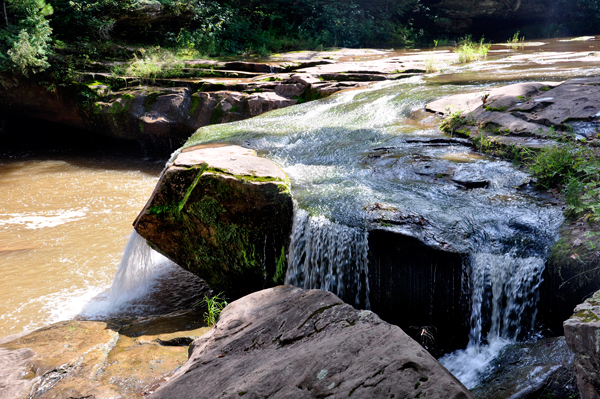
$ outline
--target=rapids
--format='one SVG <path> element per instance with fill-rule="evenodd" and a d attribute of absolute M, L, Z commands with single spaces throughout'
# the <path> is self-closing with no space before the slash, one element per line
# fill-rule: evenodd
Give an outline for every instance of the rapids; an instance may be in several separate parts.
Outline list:
<path fill-rule="evenodd" d="M 472 274 L 469 347 L 445 356 L 441 361 L 470 388 L 477 384 L 478 377 L 502 347 L 511 342 L 534 337 L 537 293 L 544 261 L 562 223 L 562 212 L 542 202 L 528 186 L 530 176 L 508 163 L 476 153 L 460 139 L 445 137 L 422 111 L 427 102 L 446 95 L 483 90 L 497 85 L 534 80 L 555 80 L 600 74 L 600 69 L 594 63 L 556 61 L 557 54 L 594 47 L 595 43 L 551 43 L 513 51 L 495 45 L 488 60 L 463 66 L 449 66 L 440 75 L 377 83 L 362 90 L 343 92 L 328 98 L 277 110 L 249 120 L 200 129 L 189 144 L 227 141 L 250 147 L 279 164 L 290 178 L 297 207 L 286 281 L 307 288 L 329 289 L 358 307 L 369 308 L 368 235 L 372 226 L 415 236 L 427 242 L 425 233 L 376 222 L 380 214 L 400 212 L 423 216 L 436 227 L 437 234 L 430 244 L 444 243 L 470 256 L 464 261 Z M 15 155 L 4 153 L 0 162 L 1 203 L 0 222 L 0 335 L 7 335 L 76 316 L 105 317 L 120 308 L 134 313 L 152 313 L 165 302 L 165 311 L 173 308 L 159 292 L 178 291 L 182 307 L 189 306 L 200 298 L 183 298 L 188 291 L 202 292 L 201 282 L 185 283 L 191 277 L 147 248 L 134 233 L 117 273 L 118 263 L 134 218 L 142 208 L 155 183 L 159 170 L 141 159 L 107 160 L 103 157 Z M 477 182 L 475 188 L 465 188 L 468 182 Z M 546 55 L 533 54 L 543 49 Z"/>

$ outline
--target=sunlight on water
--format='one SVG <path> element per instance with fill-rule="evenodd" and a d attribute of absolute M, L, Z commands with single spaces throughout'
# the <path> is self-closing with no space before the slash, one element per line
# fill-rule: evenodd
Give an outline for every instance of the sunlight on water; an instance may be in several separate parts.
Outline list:
<path fill-rule="evenodd" d="M 543 203 L 525 189 L 531 177 L 507 162 L 476 154 L 461 141 L 444 136 L 439 130 L 408 122 L 428 101 L 441 96 L 482 88 L 486 86 L 438 86 L 414 77 L 400 82 L 390 82 L 374 85 L 365 90 L 342 93 L 326 99 L 272 112 L 250 120 L 199 129 L 188 145 L 225 141 L 256 149 L 263 155 L 281 165 L 291 180 L 293 196 L 298 205 L 288 262 L 289 269 L 286 281 L 301 287 L 327 289 L 342 296 L 349 303 L 365 308 L 367 303 L 356 292 L 368 291 L 368 265 L 344 238 L 351 236 L 365 244 L 369 229 L 376 228 L 412 235 L 427 242 L 429 233 L 388 223 L 375 222 L 399 214 L 414 214 L 422 216 L 436 229 L 435 241 L 447 243 L 458 251 L 471 254 L 472 281 L 472 338 L 468 348 L 446 357 L 443 363 L 468 385 L 474 384 L 480 374 L 505 344 L 531 335 L 534 326 L 537 291 L 546 256 L 562 221 L 561 211 Z"/>
<path fill-rule="evenodd" d="M 73 317 L 81 311 L 85 303 L 109 288 L 120 261 L 121 254 L 131 230 L 131 223 L 144 205 L 157 180 L 157 170 L 142 172 L 149 169 L 138 160 L 108 161 L 101 159 L 30 160 L 26 158 L 19 160 L 0 160 L 0 286 L 0 337 Z"/>

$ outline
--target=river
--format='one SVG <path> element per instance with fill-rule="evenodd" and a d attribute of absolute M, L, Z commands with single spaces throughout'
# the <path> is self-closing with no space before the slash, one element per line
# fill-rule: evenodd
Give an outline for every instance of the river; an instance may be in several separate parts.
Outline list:
<path fill-rule="evenodd" d="M 477 374 L 467 374 L 460 368 L 484 352 L 483 368 L 500 346 L 497 341 L 508 342 L 532 335 L 537 287 L 544 261 L 562 220 L 561 212 L 540 200 L 527 186 L 530 176 L 506 162 L 477 154 L 460 140 L 440 141 L 446 138 L 423 111 L 426 102 L 450 94 L 482 90 L 496 85 L 527 80 L 554 80 L 600 74 L 596 64 L 583 62 L 554 65 L 550 53 L 571 50 L 572 43 L 553 41 L 546 60 L 532 56 L 542 45 L 507 53 L 505 46 L 493 48 L 489 61 L 463 66 L 448 67 L 443 74 L 430 78 L 416 77 L 400 81 L 377 83 L 366 89 L 346 92 L 321 100 L 279 110 L 249 120 L 201 129 L 196 142 L 227 141 L 250 147 L 281 165 L 292 181 L 293 195 L 301 211 L 297 212 L 292 246 L 300 252 L 291 256 L 287 281 L 301 286 L 330 289 L 358 306 L 368 307 L 368 285 L 341 290 L 347 270 L 315 270 L 332 246 L 344 249 L 334 256 L 365 268 L 366 247 L 341 241 L 364 242 L 371 208 L 399 210 L 425 216 L 438 228 L 442 240 L 460 251 L 469 253 L 474 275 L 482 287 L 473 289 L 472 327 L 468 351 L 458 353 L 444 363 L 470 387 L 476 382 Z M 89 304 L 105 300 L 134 220 L 153 189 L 165 160 L 154 161 L 122 152 L 116 143 L 111 149 L 88 153 L 89 144 L 73 151 L 25 150 L 27 139 L 14 151 L 6 150 L 0 159 L 1 208 L 0 220 L 0 336 L 31 329 L 87 312 L 89 317 L 104 314 Z M 459 175 L 466 182 L 485 182 L 484 187 L 469 189 L 448 177 Z M 517 301 L 512 293 L 524 290 L 532 294 Z M 27 126 L 12 129 L 22 136 L 30 134 Z M 591 47 L 593 43 L 575 42 L 578 47 Z M 316 236 L 319 245 L 306 245 Z M 311 264 L 299 260 L 309 258 L 316 260 Z"/>

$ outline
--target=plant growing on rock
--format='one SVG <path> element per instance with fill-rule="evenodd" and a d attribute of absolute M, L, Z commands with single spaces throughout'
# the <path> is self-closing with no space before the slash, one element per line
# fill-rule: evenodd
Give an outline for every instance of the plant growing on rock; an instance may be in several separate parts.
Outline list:
<path fill-rule="evenodd" d="M 448 116 L 444 119 L 440 125 L 440 130 L 441 130 L 451 135 L 458 131 L 459 128 L 465 125 L 472 124 L 466 117 L 462 116 L 462 112 L 460 110 L 450 111 Z"/>
<path fill-rule="evenodd" d="M 510 47 L 514 50 L 520 49 L 524 48 L 524 44 L 525 36 L 519 37 L 520 31 L 517 31 L 513 36 L 512 38 L 508 40 Z"/>
<path fill-rule="evenodd" d="M 492 44 L 485 44 L 483 36 L 479 42 L 473 42 L 473 41 L 470 35 L 469 35 L 461 39 L 457 47 L 453 48 L 455 53 L 459 54 L 459 63 L 465 63 L 479 60 L 485 58 Z"/>
<path fill-rule="evenodd" d="M 203 304 L 207 306 L 207 310 L 204 314 L 205 321 L 208 326 L 213 326 L 218 319 L 221 312 L 229 303 L 220 296 L 224 293 L 220 293 L 210 298 L 205 295 L 203 300 L 194 306 L 203 305 Z"/>

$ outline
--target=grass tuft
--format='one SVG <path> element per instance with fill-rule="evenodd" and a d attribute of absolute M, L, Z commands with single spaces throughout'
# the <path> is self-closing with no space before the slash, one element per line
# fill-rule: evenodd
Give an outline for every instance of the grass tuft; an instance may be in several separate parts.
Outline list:
<path fill-rule="evenodd" d="M 469 35 L 461 39 L 457 47 L 453 48 L 455 53 L 459 54 L 459 63 L 465 63 L 480 60 L 487 57 L 487 54 L 492 44 L 485 44 L 483 36 L 479 42 L 473 42 L 470 35 Z"/>
<path fill-rule="evenodd" d="M 224 293 L 220 293 L 210 298 L 205 295 L 203 300 L 194 306 L 205 304 L 207 307 L 207 312 L 204 313 L 205 321 L 208 326 L 213 326 L 217 321 L 222 311 L 229 303 L 220 296 Z"/>

